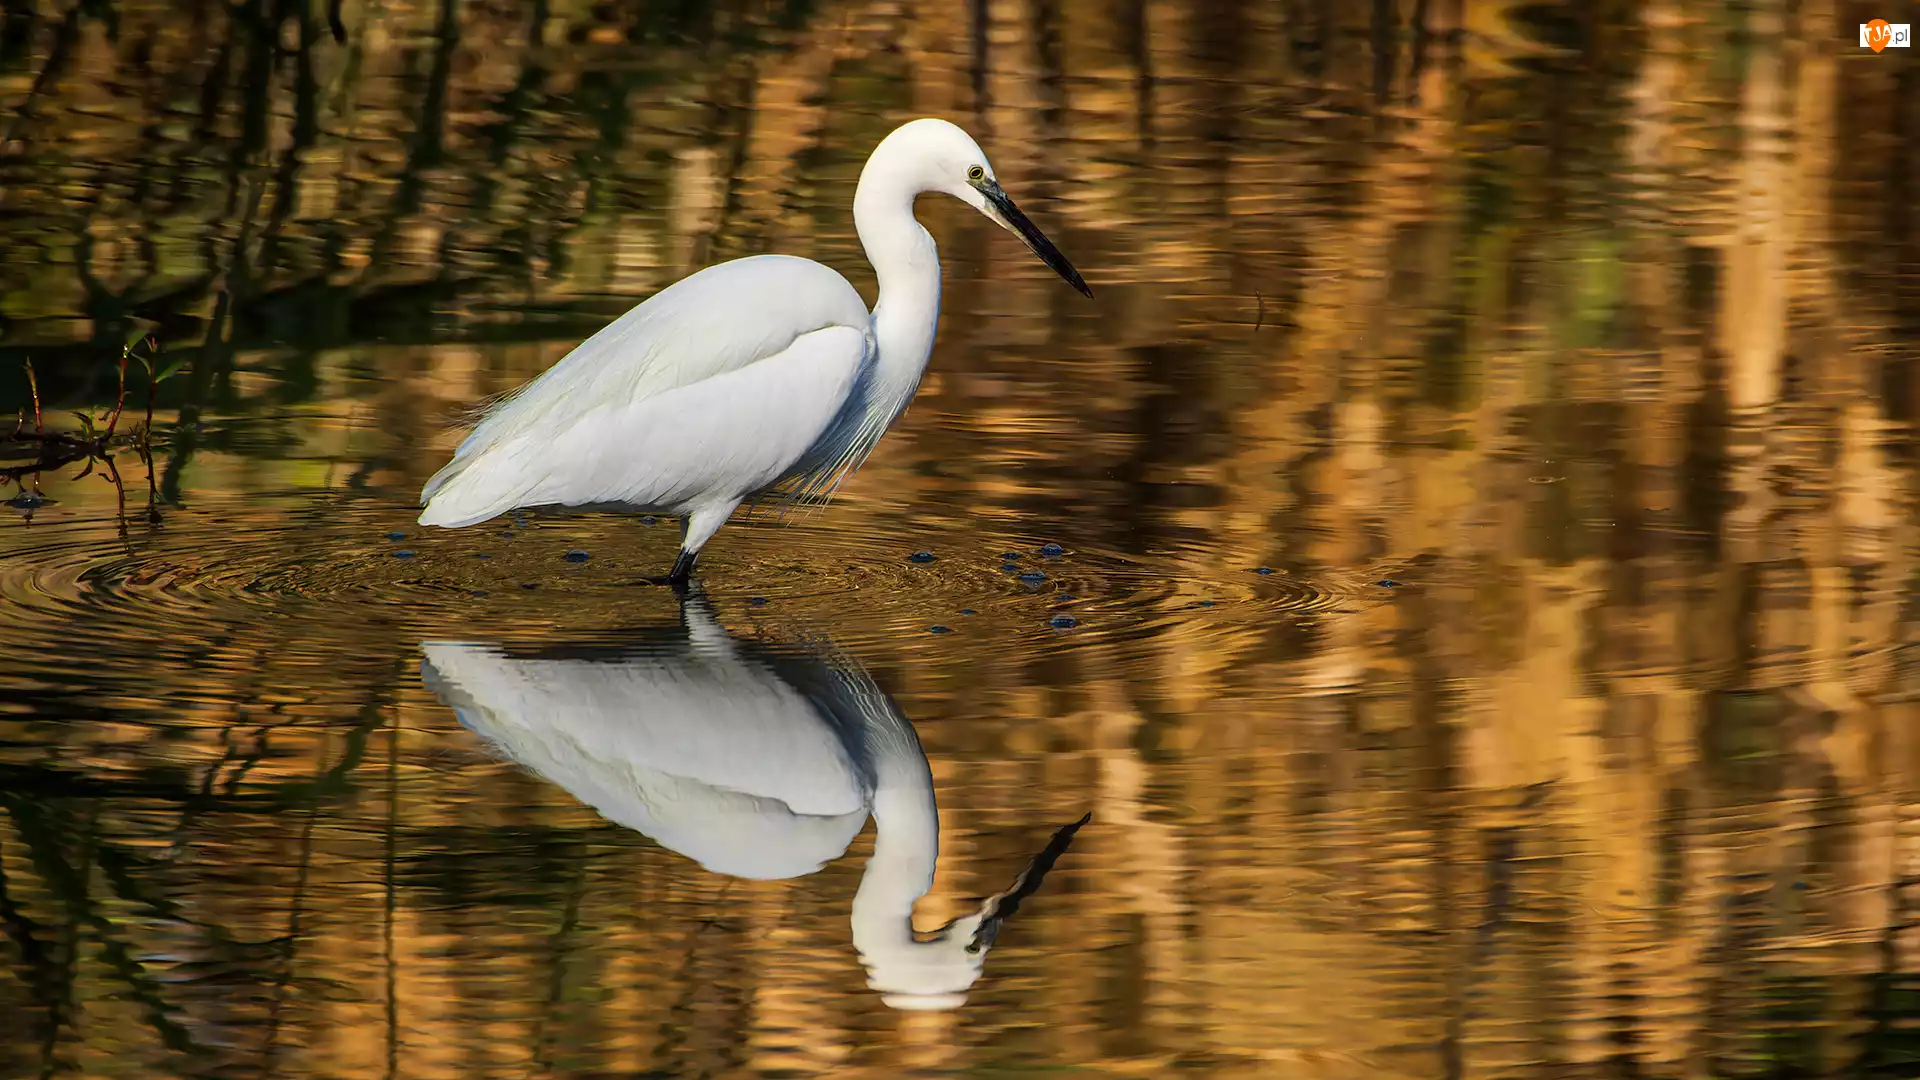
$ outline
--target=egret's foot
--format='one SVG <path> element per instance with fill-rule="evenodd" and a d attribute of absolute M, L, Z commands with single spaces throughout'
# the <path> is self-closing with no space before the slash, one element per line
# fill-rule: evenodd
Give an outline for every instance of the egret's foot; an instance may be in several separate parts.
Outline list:
<path fill-rule="evenodd" d="M 698 554 L 682 550 L 669 574 L 646 579 L 650 584 L 669 586 L 675 589 L 676 593 L 682 596 L 686 594 L 691 580 L 693 567 Z"/>
<path fill-rule="evenodd" d="M 643 583 L 656 586 L 663 586 L 672 588 L 676 595 L 683 599 L 690 593 L 692 587 L 690 578 L 675 578 L 671 574 L 650 577 L 642 579 Z"/>

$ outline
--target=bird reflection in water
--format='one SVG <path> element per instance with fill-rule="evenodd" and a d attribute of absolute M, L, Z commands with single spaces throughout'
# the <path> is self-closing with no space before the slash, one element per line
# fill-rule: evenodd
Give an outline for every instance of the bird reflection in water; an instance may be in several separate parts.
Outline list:
<path fill-rule="evenodd" d="M 964 1003 L 1004 922 L 1034 893 L 1087 817 L 1061 828 L 1007 889 L 932 933 L 913 930 L 912 907 L 932 886 L 938 851 L 938 818 L 929 764 L 912 726 L 857 662 L 823 641 L 778 649 L 732 635 L 720 626 L 704 597 L 694 593 L 683 602 L 679 628 L 623 644 L 507 650 L 483 644 L 443 641 L 424 642 L 423 678 L 464 724 L 511 759 L 560 786 L 611 822 L 633 829 L 715 873 L 763 881 L 804 876 L 842 855 L 872 814 L 876 827 L 873 851 L 851 906 L 852 940 L 872 987 L 895 1009 L 953 1009 Z"/>

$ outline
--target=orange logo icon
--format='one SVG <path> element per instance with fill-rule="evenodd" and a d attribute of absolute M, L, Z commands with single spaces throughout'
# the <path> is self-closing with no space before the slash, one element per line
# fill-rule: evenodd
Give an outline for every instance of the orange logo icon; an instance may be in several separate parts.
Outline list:
<path fill-rule="evenodd" d="M 1877 53 L 1883 50 L 1892 41 L 1892 27 L 1888 22 L 1882 19 L 1874 19 L 1864 24 L 1863 33 L 1865 44 Z"/>

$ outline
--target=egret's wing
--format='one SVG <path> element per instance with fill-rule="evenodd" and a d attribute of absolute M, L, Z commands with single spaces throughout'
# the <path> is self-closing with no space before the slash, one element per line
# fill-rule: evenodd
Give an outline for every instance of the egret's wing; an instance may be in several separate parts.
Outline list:
<path fill-rule="evenodd" d="M 852 328 L 866 335 L 870 317 L 856 290 L 836 272 L 812 260 L 767 254 L 736 260 L 704 269 L 664 289 L 578 346 L 557 364 L 494 406 L 459 446 L 451 463 L 428 482 L 421 496 L 426 504 L 467 472 L 478 459 L 512 451 L 530 438 L 544 440 L 608 409 L 619 410 L 747 368 L 787 352 L 806 336 L 827 328 Z"/>
<path fill-rule="evenodd" d="M 619 504 L 673 509 L 706 497 L 747 494 L 772 486 L 808 453 L 846 410 L 864 370 L 875 359 L 871 336 L 865 328 L 829 327 L 803 334 L 781 351 L 749 365 L 642 398 L 613 400 L 553 417 L 551 424 L 511 432 L 446 468 L 433 486 L 420 523 L 455 527 L 482 521 L 518 506 Z"/>

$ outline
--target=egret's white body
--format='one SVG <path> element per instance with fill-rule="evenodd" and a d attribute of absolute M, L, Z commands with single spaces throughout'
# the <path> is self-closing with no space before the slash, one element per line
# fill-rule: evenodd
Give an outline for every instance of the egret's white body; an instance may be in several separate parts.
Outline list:
<path fill-rule="evenodd" d="M 1060 840 L 1010 889 L 933 935 L 915 935 L 912 907 L 932 886 L 938 851 L 938 818 L 929 766 L 911 725 L 858 664 L 825 648 L 808 655 L 761 652 L 727 634 L 696 599 L 684 608 L 685 631 L 661 647 L 594 657 L 561 655 L 514 657 L 484 645 L 448 642 L 424 643 L 423 677 L 466 726 L 521 764 L 565 789 L 609 820 L 639 832 L 716 872 L 751 879 L 781 879 L 812 873 L 844 853 L 871 813 L 876 825 L 874 849 L 852 904 L 853 942 L 874 987 L 893 1008 L 955 1008 L 978 977 L 999 921 L 1035 888 L 1066 840 Z"/>
<path fill-rule="evenodd" d="M 942 120 L 921 119 L 899 127 L 879 144 L 864 167 L 853 199 L 856 230 L 878 278 L 879 297 L 871 312 L 844 276 L 812 260 L 774 254 L 743 258 L 699 270 L 632 309 L 490 411 L 423 490 L 420 524 L 461 528 L 525 506 L 608 506 L 682 516 L 684 539 L 673 577 L 683 582 L 698 552 L 745 498 L 779 489 L 793 496 L 828 494 L 868 453 L 909 403 L 928 364 L 938 322 L 941 275 L 935 241 L 912 215 L 916 196 L 935 191 L 959 198 L 1017 234 L 1070 283 L 1091 296 L 1078 274 L 1005 196 L 981 150 L 963 130 Z"/>

